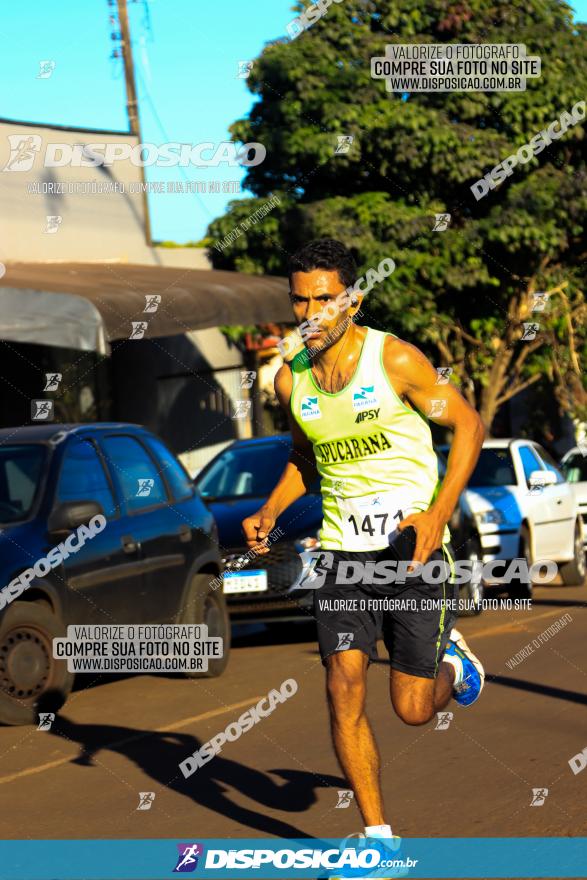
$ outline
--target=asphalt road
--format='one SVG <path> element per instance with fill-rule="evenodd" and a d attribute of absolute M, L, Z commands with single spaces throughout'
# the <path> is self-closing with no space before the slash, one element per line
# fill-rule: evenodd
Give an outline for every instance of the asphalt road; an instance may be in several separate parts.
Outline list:
<path fill-rule="evenodd" d="M 290 623 L 260 633 L 236 636 L 228 670 L 222 678 L 192 681 L 174 677 L 81 678 L 50 733 L 30 728 L 0 728 L 0 838 L 102 838 L 313 837 L 340 837 L 363 829 L 355 806 L 337 809 L 338 789 L 346 789 L 331 749 L 324 693 L 324 675 L 310 626 Z M 488 680 L 479 703 L 467 710 L 450 704 L 454 717 L 447 729 L 405 726 L 395 716 L 388 702 L 388 665 L 380 643 L 380 661 L 370 669 L 368 708 L 382 755 L 384 795 L 394 831 L 406 837 L 531 836 L 586 835 L 587 770 L 575 775 L 567 762 L 587 745 L 587 653 L 585 647 L 587 586 L 537 588 L 531 611 L 486 611 L 478 618 L 462 619 L 460 627 L 485 664 Z M 221 753 L 186 780 L 179 771 L 178 763 L 289 677 L 297 679 L 298 692 L 236 741 L 226 743 Z M 505 663 L 567 613 L 567 625 L 514 668 Z M 156 793 L 150 810 L 137 810 L 140 792 Z M 548 788 L 543 806 L 530 806 L 533 788 Z"/>

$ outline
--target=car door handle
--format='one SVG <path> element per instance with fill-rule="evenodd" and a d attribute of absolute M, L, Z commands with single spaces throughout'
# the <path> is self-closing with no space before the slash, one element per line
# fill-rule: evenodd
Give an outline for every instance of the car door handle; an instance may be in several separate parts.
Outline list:
<path fill-rule="evenodd" d="M 134 553 L 138 551 L 140 547 L 140 543 L 136 541 L 133 537 L 128 535 L 123 535 L 121 539 L 122 546 L 125 553 L 130 554 Z"/>
<path fill-rule="evenodd" d="M 178 532 L 179 538 L 181 542 L 187 542 L 191 541 L 192 535 L 192 531 L 190 527 L 186 525 L 179 526 Z"/>

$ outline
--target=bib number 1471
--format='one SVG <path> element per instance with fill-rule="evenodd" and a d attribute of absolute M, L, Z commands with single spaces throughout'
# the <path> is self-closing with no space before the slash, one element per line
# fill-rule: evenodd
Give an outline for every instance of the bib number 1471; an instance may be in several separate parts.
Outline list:
<path fill-rule="evenodd" d="M 387 534 L 386 527 L 387 521 L 389 517 L 389 513 L 370 513 L 362 516 L 351 514 L 346 521 L 352 525 L 354 533 L 357 537 L 364 533 L 368 534 L 370 537 L 379 536 L 384 536 Z M 401 509 L 398 509 L 396 513 L 392 516 L 392 520 L 402 521 L 403 517 Z"/>

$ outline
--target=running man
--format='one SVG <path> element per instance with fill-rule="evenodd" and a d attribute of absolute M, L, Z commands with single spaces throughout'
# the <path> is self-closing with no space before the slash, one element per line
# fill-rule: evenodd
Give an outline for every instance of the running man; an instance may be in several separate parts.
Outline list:
<path fill-rule="evenodd" d="M 458 588 L 450 583 L 429 584 L 413 574 L 400 583 L 337 583 L 338 562 L 398 560 L 420 562 L 445 559 L 449 536 L 447 524 L 477 460 L 485 432 L 480 418 L 452 384 L 438 381 L 438 372 L 417 348 L 391 334 L 353 323 L 362 301 L 354 258 L 343 244 L 330 238 L 311 242 L 296 253 L 290 262 L 290 295 L 296 323 L 312 330 L 300 352 L 277 372 L 274 391 L 289 418 L 293 442 L 292 454 L 280 479 L 264 506 L 242 523 L 248 546 L 267 553 L 266 540 L 278 517 L 320 477 L 323 508 L 320 549 L 334 560 L 321 587 L 313 595 L 320 651 L 325 670 L 334 750 L 362 814 L 366 837 L 392 838 L 392 831 L 384 810 L 379 777 L 380 757 L 365 710 L 367 668 L 376 657 L 378 632 L 382 630 L 390 661 L 390 699 L 395 712 L 407 725 L 424 725 L 453 698 L 464 707 L 477 700 L 484 683 L 484 669 L 453 625 L 457 615 L 442 601 L 457 598 Z M 445 477 L 439 487 L 437 462 L 428 423 L 421 413 L 455 432 Z M 379 610 L 376 600 L 382 596 L 408 600 L 437 599 L 435 610 Z"/>

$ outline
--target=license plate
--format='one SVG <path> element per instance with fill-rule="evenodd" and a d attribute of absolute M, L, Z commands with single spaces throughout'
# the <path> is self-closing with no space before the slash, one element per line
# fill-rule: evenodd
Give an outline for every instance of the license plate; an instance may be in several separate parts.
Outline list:
<path fill-rule="evenodd" d="M 260 592 L 268 590 L 267 572 L 264 570 L 248 570 L 239 572 L 225 572 L 223 575 L 223 590 L 225 594 L 230 594 L 248 592 Z"/>

